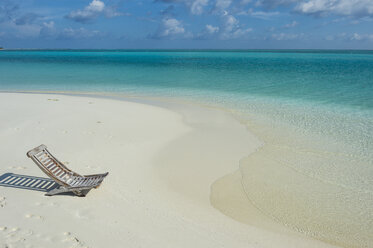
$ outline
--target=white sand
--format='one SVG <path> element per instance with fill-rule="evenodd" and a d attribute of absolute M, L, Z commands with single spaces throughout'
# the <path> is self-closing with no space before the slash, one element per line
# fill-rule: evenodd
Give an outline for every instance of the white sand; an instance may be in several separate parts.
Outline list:
<path fill-rule="evenodd" d="M 297 234 L 271 222 L 253 210 L 245 217 L 252 219 L 244 224 L 227 217 L 210 205 L 210 187 L 218 179 L 237 170 L 238 161 L 250 151 L 254 151 L 261 143 L 247 132 L 244 127 L 225 112 L 184 105 L 169 105 L 168 109 L 144 104 L 96 98 L 40 94 L 0 93 L 0 176 L 9 173 L 40 177 L 47 177 L 25 154 L 28 150 L 42 144 L 47 145 L 52 153 L 72 169 L 82 174 L 91 174 L 109 171 L 109 175 L 99 189 L 93 190 L 84 198 L 63 195 L 47 197 L 44 192 L 0 186 L 0 247 L 166 247 L 231 247 L 329 247 L 333 246 Z M 220 200 L 235 201 L 234 189 L 227 189 L 227 194 L 220 195 Z"/>

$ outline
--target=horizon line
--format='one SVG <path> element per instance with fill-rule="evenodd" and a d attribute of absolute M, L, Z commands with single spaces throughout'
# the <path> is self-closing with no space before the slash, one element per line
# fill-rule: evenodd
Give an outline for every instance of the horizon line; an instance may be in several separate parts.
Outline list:
<path fill-rule="evenodd" d="M 8 48 L 0 47 L 0 51 L 12 51 L 27 50 L 51 50 L 60 51 L 73 50 L 71 51 L 77 50 L 81 50 L 92 51 L 97 50 L 116 51 L 120 50 L 125 51 L 373 51 L 373 49 L 352 49 L 346 48 L 348 49 L 332 48 L 212 48 L 154 48 Z"/>

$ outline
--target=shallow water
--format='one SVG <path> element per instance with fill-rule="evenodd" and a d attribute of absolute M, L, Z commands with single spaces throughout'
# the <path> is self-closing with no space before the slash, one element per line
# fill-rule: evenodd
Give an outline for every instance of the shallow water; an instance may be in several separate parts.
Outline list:
<path fill-rule="evenodd" d="M 235 114 L 249 129 L 265 142 L 264 146 L 257 152 L 242 160 L 239 167 L 242 175 L 242 182 L 246 195 L 258 209 L 275 220 L 304 233 L 329 242 L 349 247 L 373 247 L 373 165 L 373 51 L 171 51 L 70 51 L 0 51 L 0 90 L 74 91 L 113 92 L 139 96 L 175 97 L 226 108 Z"/>

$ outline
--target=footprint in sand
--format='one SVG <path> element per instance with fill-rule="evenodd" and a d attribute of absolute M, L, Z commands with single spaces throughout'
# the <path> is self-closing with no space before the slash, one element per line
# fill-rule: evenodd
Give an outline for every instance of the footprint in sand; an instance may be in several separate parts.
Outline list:
<path fill-rule="evenodd" d="M 6 206 L 6 198 L 1 196 L 0 197 L 0 208 L 2 208 Z"/>
<path fill-rule="evenodd" d="M 36 247 L 64 247 L 85 248 L 89 248 L 86 244 L 75 235 L 69 232 L 53 234 L 53 235 L 48 234 L 44 233 L 39 233 L 29 229 L 22 229 L 18 227 L 12 227 L 0 226 L 0 247 L 4 247 L 8 248 L 13 247 L 23 247 L 27 248 Z"/>
<path fill-rule="evenodd" d="M 39 220 L 43 221 L 44 219 L 44 217 L 42 216 L 31 214 L 25 214 L 25 218 L 30 219 Z"/>
<path fill-rule="evenodd" d="M 3 236 L 9 240 L 16 240 L 17 238 L 17 234 L 19 233 L 20 229 L 21 228 L 15 227 L 10 228 L 6 227 L 2 227 L 3 231 L 2 232 Z"/>
<path fill-rule="evenodd" d="M 37 202 L 36 201 L 35 206 L 44 207 L 57 207 L 60 205 L 54 202 L 40 203 L 42 202 Z"/>
<path fill-rule="evenodd" d="M 64 239 L 63 237 L 62 242 L 66 243 L 70 243 L 72 244 L 71 246 L 73 247 L 88 248 L 88 246 L 86 246 L 84 242 L 79 239 L 74 235 L 70 232 L 65 232 L 63 233 Z"/>

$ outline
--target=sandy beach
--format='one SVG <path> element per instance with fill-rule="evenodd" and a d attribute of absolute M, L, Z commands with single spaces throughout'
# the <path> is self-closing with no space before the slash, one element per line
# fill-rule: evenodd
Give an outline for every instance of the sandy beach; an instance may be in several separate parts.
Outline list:
<path fill-rule="evenodd" d="M 53 154 L 73 170 L 83 174 L 110 173 L 99 189 L 92 190 L 85 198 L 63 195 L 49 197 L 43 192 L 2 186 L 0 181 L 0 247 L 179 247 L 267 247 L 293 248 L 335 247 L 294 232 L 268 219 L 246 202 L 242 202 L 240 187 L 225 188 L 224 179 L 229 174 L 229 181 L 236 176 L 239 160 L 260 147 L 262 143 L 229 114 L 219 110 L 190 105 L 164 103 L 156 105 L 110 99 L 52 94 L 0 93 L 0 177 L 7 173 L 37 177 L 47 177 L 26 155 L 27 151 L 41 144 L 46 144 Z M 231 216 L 239 215 L 237 219 L 245 219 L 244 223 L 224 215 L 224 211 Z M 220 206 L 219 211 L 212 204 Z"/>

